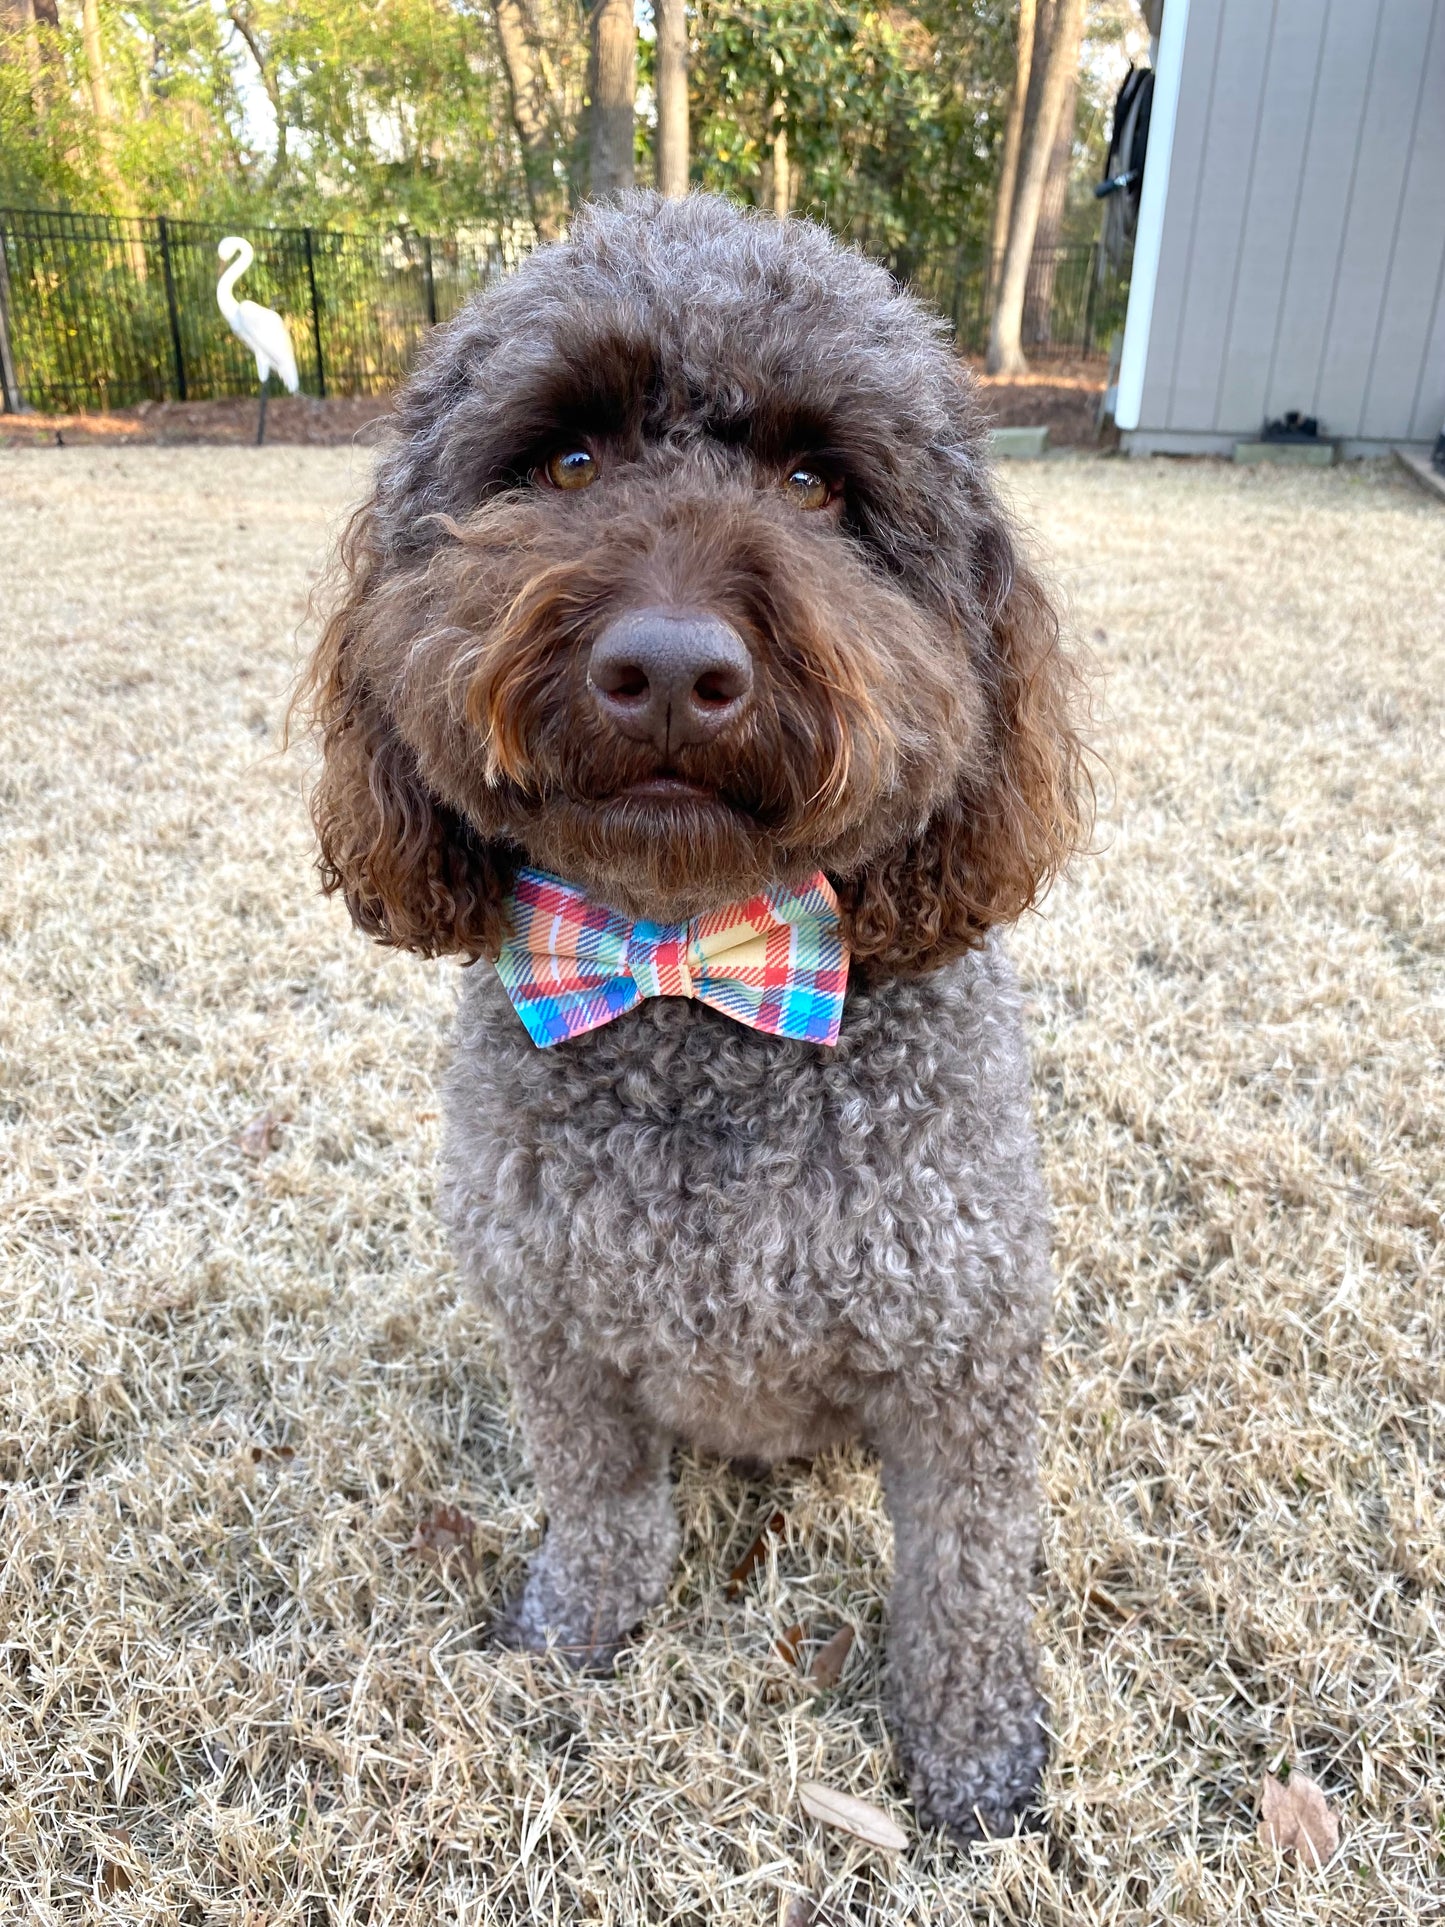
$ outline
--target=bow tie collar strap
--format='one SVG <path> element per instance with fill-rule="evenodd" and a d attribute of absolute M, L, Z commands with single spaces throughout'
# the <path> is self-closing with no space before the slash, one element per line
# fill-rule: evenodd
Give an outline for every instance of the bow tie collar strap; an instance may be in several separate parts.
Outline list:
<path fill-rule="evenodd" d="M 546 1048 L 609 1023 L 651 996 L 692 997 L 761 1032 L 824 1044 L 836 1042 L 849 969 L 835 894 L 821 871 L 799 890 L 780 884 L 740 904 L 681 923 L 663 924 L 630 920 L 557 877 L 524 867 L 508 902 L 512 930 L 495 963 L 501 981 L 534 1042 Z"/>

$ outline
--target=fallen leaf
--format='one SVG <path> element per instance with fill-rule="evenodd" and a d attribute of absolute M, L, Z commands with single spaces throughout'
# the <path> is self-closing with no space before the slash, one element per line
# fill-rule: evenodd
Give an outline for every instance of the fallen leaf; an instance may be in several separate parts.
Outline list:
<path fill-rule="evenodd" d="M 815 1781 L 803 1781 L 798 1786 L 799 1799 L 806 1813 L 823 1824 L 836 1827 L 873 1846 L 890 1851 L 903 1850 L 909 1843 L 908 1836 L 889 1815 L 879 1808 L 860 1798 L 832 1790 Z"/>
<path fill-rule="evenodd" d="M 1264 1777 L 1258 1833 L 1262 1844 L 1294 1855 L 1308 1866 L 1324 1867 L 1339 1846 L 1339 1823 L 1318 1783 L 1296 1770 L 1285 1785 L 1270 1773 Z"/>
<path fill-rule="evenodd" d="M 767 1539 L 773 1534 L 782 1530 L 786 1525 L 785 1515 L 780 1511 L 774 1513 L 762 1526 L 730 1574 L 726 1583 L 726 1595 L 730 1598 L 736 1598 L 746 1581 L 763 1554 Z"/>
<path fill-rule="evenodd" d="M 239 1133 L 236 1141 L 243 1155 L 258 1161 L 278 1147 L 282 1120 L 274 1113 L 268 1109 L 245 1125 Z"/>
<path fill-rule="evenodd" d="M 824 1645 L 815 1656 L 808 1674 L 810 1683 L 824 1689 L 831 1688 L 838 1683 L 855 1635 L 852 1625 L 843 1625 Z"/>
<path fill-rule="evenodd" d="M 106 1847 L 102 1846 L 100 1852 L 100 1863 L 97 1883 L 101 1893 L 108 1895 L 129 1890 L 134 1884 L 134 1876 L 131 1870 Z M 103 1829 L 104 1838 L 123 1851 L 129 1851 L 132 1846 L 131 1837 L 125 1829 Z"/>
<path fill-rule="evenodd" d="M 403 1550 L 439 1567 L 449 1555 L 456 1554 L 465 1570 L 474 1575 L 478 1565 L 472 1541 L 477 1523 L 456 1506 L 439 1506 L 420 1521 Z"/>
<path fill-rule="evenodd" d="M 801 1646 L 805 1636 L 805 1627 L 800 1621 L 786 1629 L 776 1642 L 774 1650 L 787 1666 L 796 1668 L 799 1661 Z"/>

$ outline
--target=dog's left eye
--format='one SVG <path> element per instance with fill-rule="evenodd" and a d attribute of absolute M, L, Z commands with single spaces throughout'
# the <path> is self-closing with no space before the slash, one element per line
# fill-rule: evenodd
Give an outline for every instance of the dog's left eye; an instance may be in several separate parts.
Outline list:
<path fill-rule="evenodd" d="M 543 472 L 548 482 L 558 490 L 575 491 L 589 487 L 598 475 L 598 463 L 589 451 L 580 448 L 559 451 L 551 456 L 545 465 Z"/>
<path fill-rule="evenodd" d="M 821 474 L 806 467 L 799 467 L 789 474 L 783 484 L 783 491 L 796 507 L 805 510 L 819 510 L 827 507 L 833 499 L 834 491 L 829 481 Z"/>

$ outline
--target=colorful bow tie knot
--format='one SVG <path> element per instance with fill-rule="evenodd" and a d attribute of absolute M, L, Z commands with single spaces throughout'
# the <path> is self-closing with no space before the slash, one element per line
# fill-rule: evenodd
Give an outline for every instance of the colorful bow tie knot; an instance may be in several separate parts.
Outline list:
<path fill-rule="evenodd" d="M 741 904 L 673 925 L 632 920 L 588 897 L 582 890 L 544 872 L 521 869 L 509 902 L 512 930 L 495 963 L 502 983 L 534 1042 L 544 1048 L 597 1029 L 654 996 L 692 997 L 760 1032 L 824 1044 L 837 1041 L 848 970 L 836 896 L 821 872 L 799 890 L 780 884 Z"/>

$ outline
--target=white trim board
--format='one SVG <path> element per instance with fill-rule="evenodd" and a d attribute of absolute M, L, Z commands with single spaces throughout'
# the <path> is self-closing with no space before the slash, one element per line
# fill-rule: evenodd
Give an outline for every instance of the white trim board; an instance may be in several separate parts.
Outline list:
<path fill-rule="evenodd" d="M 1136 234 L 1114 421 L 1121 430 L 1135 430 L 1139 424 L 1169 180 L 1190 0 L 1166 0 L 1161 28 L 1146 162 Z"/>

